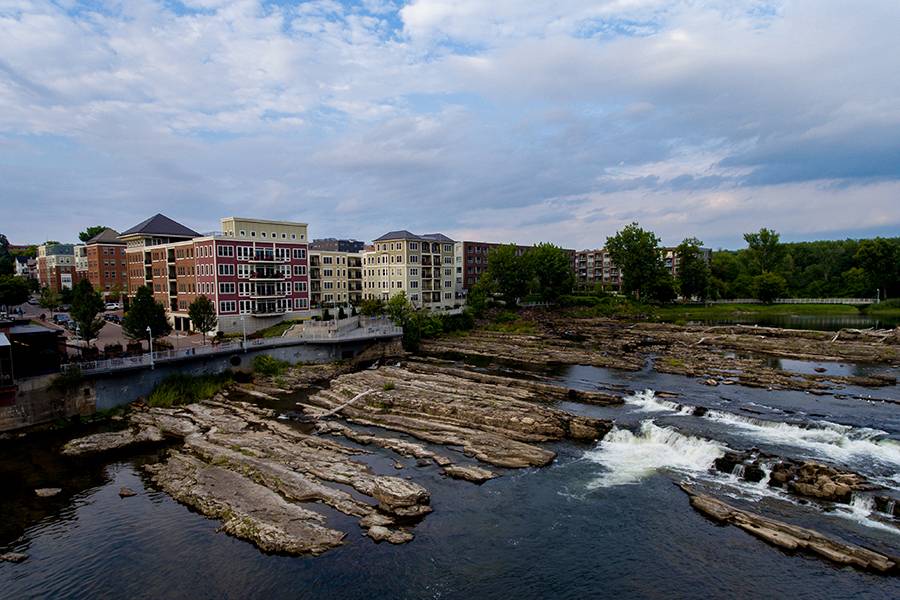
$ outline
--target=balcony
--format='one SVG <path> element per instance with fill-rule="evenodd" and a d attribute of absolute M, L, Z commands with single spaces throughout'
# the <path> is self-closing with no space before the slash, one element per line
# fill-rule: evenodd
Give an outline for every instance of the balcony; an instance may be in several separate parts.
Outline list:
<path fill-rule="evenodd" d="M 277 262 L 274 253 L 257 252 L 249 259 L 253 262 Z"/>
<path fill-rule="evenodd" d="M 255 271 L 250 273 L 250 279 L 255 280 L 280 280 L 285 279 L 285 275 L 283 272 L 271 271 Z"/>

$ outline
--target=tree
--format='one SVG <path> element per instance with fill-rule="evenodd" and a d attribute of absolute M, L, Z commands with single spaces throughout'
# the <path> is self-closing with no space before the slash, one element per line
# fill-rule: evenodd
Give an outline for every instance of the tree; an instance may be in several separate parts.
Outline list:
<path fill-rule="evenodd" d="M 561 295 L 570 293 L 574 284 L 574 275 L 571 258 L 564 250 L 550 243 L 541 243 L 529 249 L 524 255 L 523 259 L 525 270 L 529 273 L 532 284 L 532 290 L 543 302 L 555 302 Z"/>
<path fill-rule="evenodd" d="M 390 298 L 386 306 L 386 313 L 391 320 L 397 325 L 402 327 L 408 320 L 410 315 L 414 309 L 406 296 L 405 292 L 401 291 Z"/>
<path fill-rule="evenodd" d="M 9 307 L 21 304 L 27 301 L 30 295 L 30 287 L 28 281 L 21 277 L 9 275 L 0 275 L 0 306 Z"/>
<path fill-rule="evenodd" d="M 189 318 L 193 324 L 194 328 L 202 333 L 202 340 L 204 344 L 208 333 L 217 327 L 217 317 L 214 304 L 205 295 L 201 295 L 194 300 L 189 306 L 188 311 Z"/>
<path fill-rule="evenodd" d="M 764 272 L 754 278 L 753 285 L 756 298 L 766 304 L 770 304 L 776 299 L 783 296 L 787 288 L 787 283 L 783 276 L 776 273 L 768 272 Z"/>
<path fill-rule="evenodd" d="M 80 339 L 90 344 L 92 340 L 96 339 L 105 324 L 104 320 L 97 316 L 104 310 L 104 304 L 100 295 L 92 286 L 88 280 L 82 279 L 76 285 L 74 289 L 70 314 L 77 326 Z"/>
<path fill-rule="evenodd" d="M 660 240 L 653 232 L 642 230 L 635 221 L 624 228 L 614 236 L 607 238 L 606 248 L 612 260 L 620 270 L 624 293 L 632 294 L 639 299 L 645 298 L 652 287 L 658 284 L 660 272 L 665 269 L 658 245 Z"/>
<path fill-rule="evenodd" d="M 171 326 L 166 316 L 164 306 L 153 298 L 151 290 L 146 286 L 141 286 L 136 291 L 135 296 L 128 311 L 126 312 L 122 322 L 123 333 L 132 340 L 142 340 L 148 337 L 148 327 L 153 338 L 165 336 L 171 332 Z"/>
<path fill-rule="evenodd" d="M 855 255 L 855 260 L 868 274 L 871 287 L 880 290 L 883 298 L 887 298 L 889 293 L 896 293 L 900 276 L 900 267 L 898 263 L 900 259 L 900 245 L 883 238 L 862 240 Z"/>
<path fill-rule="evenodd" d="M 86 230 L 79 233 L 79 238 L 81 242 L 86 242 L 104 231 L 107 227 L 100 225 L 93 226 L 89 226 Z"/>
<path fill-rule="evenodd" d="M 61 302 L 60 295 L 49 287 L 45 287 L 40 290 L 39 303 L 40 306 L 49 310 L 51 314 L 60 306 Z"/>
<path fill-rule="evenodd" d="M 486 274 L 501 297 L 508 306 L 515 306 L 522 297 L 528 292 L 531 276 L 526 261 L 519 255 L 517 246 L 513 244 L 506 244 L 493 248 L 488 255 L 488 266 Z"/>
<path fill-rule="evenodd" d="M 710 283 L 710 268 L 703 256 L 702 249 L 702 241 L 696 238 L 687 238 L 676 248 L 676 255 L 679 261 L 678 286 L 682 297 L 689 299 L 696 297 L 703 301 L 707 296 Z"/>
<path fill-rule="evenodd" d="M 124 290 L 122 284 L 117 283 L 112 286 L 111 290 L 107 294 L 107 300 L 111 302 L 119 302 L 123 296 Z"/>
<path fill-rule="evenodd" d="M 779 271 L 783 266 L 787 249 L 780 242 L 780 235 L 773 230 L 762 228 L 756 233 L 748 233 L 743 236 L 748 245 L 748 253 L 753 274 L 759 274 Z"/>
<path fill-rule="evenodd" d="M 10 275 L 14 273 L 14 259 L 10 253 L 8 240 L 5 235 L 0 234 L 0 275 Z"/>
<path fill-rule="evenodd" d="M 365 298 L 360 302 L 359 309 L 359 313 L 364 316 L 372 317 L 384 314 L 385 310 L 385 306 L 384 301 L 380 298 Z"/>
<path fill-rule="evenodd" d="M 495 291 L 493 282 L 485 272 L 469 290 L 467 295 L 466 302 L 468 308 L 474 316 L 480 316 L 487 306 Z"/>
<path fill-rule="evenodd" d="M 341 320 L 345 319 L 347 317 L 346 312 L 343 306 L 342 305 L 338 307 L 338 319 Z"/>

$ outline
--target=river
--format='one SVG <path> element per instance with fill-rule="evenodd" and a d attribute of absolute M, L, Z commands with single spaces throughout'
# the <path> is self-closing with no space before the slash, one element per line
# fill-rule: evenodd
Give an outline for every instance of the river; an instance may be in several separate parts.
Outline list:
<path fill-rule="evenodd" d="M 64 460 L 55 452 L 67 436 L 50 433 L 0 442 L 0 476 L 3 482 L 0 550 L 24 552 L 30 557 L 20 564 L 0 563 L 0 596 L 7 598 L 53 597 L 280 598 L 766 598 L 789 595 L 795 598 L 900 598 L 900 580 L 838 567 L 813 557 L 786 554 L 733 527 L 717 526 L 689 507 L 687 496 L 672 483 L 686 478 L 737 505 L 878 549 L 900 555 L 900 528 L 862 502 L 827 512 L 768 488 L 710 472 L 711 463 L 723 450 L 755 447 L 781 455 L 813 458 L 859 471 L 900 494 L 900 406 L 852 398 L 853 394 L 897 399 L 897 388 L 843 390 L 837 397 L 729 386 L 709 387 L 682 376 L 570 366 L 553 372 L 563 386 L 632 391 L 622 407 L 598 407 L 565 402 L 566 411 L 615 419 L 618 426 L 598 445 L 554 444 L 558 459 L 544 469 L 502 470 L 503 476 L 479 486 L 442 477 L 438 469 L 377 449 L 366 460 L 378 473 L 410 474 L 431 492 L 434 511 L 415 527 L 415 541 L 405 545 L 376 544 L 362 535 L 356 520 L 325 510 L 331 525 L 349 533 L 343 546 L 315 559 L 265 555 L 250 544 L 217 532 L 217 522 L 196 514 L 150 486 L 140 466 L 161 456 L 160 449 L 96 460 Z M 36 498 L 34 487 L 62 487 L 59 497 Z M 828 364 L 836 370 L 873 369 L 897 372 L 889 367 Z M 124 485 L 139 493 L 123 500 L 117 494 Z M 794 361 L 781 366 L 801 370 L 814 366 Z M 694 405 L 709 408 L 704 416 L 692 416 Z M 288 409 L 294 403 L 289 397 L 278 408 Z M 405 466 L 396 472 L 394 460 Z"/>

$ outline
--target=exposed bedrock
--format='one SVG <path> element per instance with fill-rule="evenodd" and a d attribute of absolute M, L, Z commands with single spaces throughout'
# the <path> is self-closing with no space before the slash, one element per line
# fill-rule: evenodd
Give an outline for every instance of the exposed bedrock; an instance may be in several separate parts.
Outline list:
<path fill-rule="evenodd" d="M 898 575 L 898 558 L 828 537 L 816 531 L 792 525 L 737 508 L 710 496 L 698 493 L 684 483 L 679 485 L 690 497 L 690 504 L 695 509 L 717 523 L 733 525 L 766 542 L 787 551 L 800 551 L 815 555 L 832 562 L 882 574 Z"/>

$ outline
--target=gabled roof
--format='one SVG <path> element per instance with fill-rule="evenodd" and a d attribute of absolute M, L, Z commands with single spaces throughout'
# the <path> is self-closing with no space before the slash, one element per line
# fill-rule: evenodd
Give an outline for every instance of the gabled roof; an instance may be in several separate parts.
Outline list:
<path fill-rule="evenodd" d="M 119 233 L 110 228 L 105 228 L 103 231 L 89 239 L 84 245 L 99 244 L 124 244 L 119 238 Z"/>
<path fill-rule="evenodd" d="M 374 240 L 374 242 L 392 240 L 421 240 L 445 242 L 453 243 L 453 240 L 443 234 L 437 233 L 418 235 L 412 233 L 406 230 L 390 231 Z"/>
<path fill-rule="evenodd" d="M 120 237 L 137 234 L 156 235 L 190 238 L 201 236 L 198 232 L 192 230 L 161 214 L 156 215 L 123 232 Z"/>

